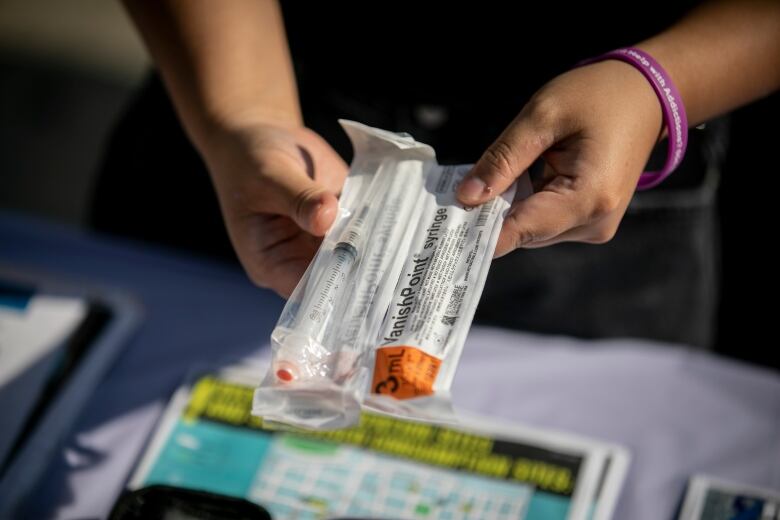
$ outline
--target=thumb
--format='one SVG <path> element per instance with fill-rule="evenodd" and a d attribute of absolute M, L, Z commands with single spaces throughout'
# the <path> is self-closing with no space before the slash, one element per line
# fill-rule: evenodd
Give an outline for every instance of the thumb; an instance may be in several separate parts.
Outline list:
<path fill-rule="evenodd" d="M 334 194 L 322 185 L 312 179 L 304 173 L 274 176 L 271 181 L 274 186 L 270 191 L 271 209 L 278 213 L 289 217 L 303 230 L 315 236 L 321 236 L 325 234 L 332 224 L 338 212 L 338 200 Z"/>
<path fill-rule="evenodd" d="M 473 206 L 481 204 L 506 191 L 510 186 L 553 142 L 553 133 L 549 126 L 540 124 L 544 118 L 537 117 L 532 109 L 528 105 L 487 150 L 460 184 L 457 191 L 458 200 L 464 205 Z"/>

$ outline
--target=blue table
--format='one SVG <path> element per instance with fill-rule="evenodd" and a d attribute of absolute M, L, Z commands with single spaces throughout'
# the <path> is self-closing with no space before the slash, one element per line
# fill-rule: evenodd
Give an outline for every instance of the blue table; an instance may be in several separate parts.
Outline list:
<path fill-rule="evenodd" d="M 103 285 L 128 292 L 140 301 L 146 318 L 88 404 L 36 494 L 46 500 L 32 500 L 28 513 L 31 518 L 62 517 L 104 517 L 120 490 L 167 400 L 194 365 L 218 363 L 245 356 L 265 344 L 284 302 L 272 293 L 253 287 L 243 273 L 231 267 L 177 253 L 121 241 L 14 215 L 2 214 L 0 218 L 0 262 L 21 268 L 95 286 Z"/>
<path fill-rule="evenodd" d="M 699 471 L 764 487 L 780 489 L 780 374 L 679 347 L 632 340 L 588 342 L 475 327 L 469 338 L 453 390 L 457 406 L 483 414 L 587 435 L 626 445 L 634 456 L 615 519 L 654 520 L 670 518 L 680 500 L 688 477 Z M 135 294 L 146 309 L 146 320 L 81 414 L 46 476 L 24 511 L 32 518 L 104 518 L 130 472 L 171 393 L 195 364 L 218 364 L 253 354 L 265 344 L 283 304 L 279 298 L 250 284 L 241 271 L 223 265 L 135 243 L 100 237 L 23 217 L 0 213 L 0 261 L 73 279 L 121 288 Z"/>

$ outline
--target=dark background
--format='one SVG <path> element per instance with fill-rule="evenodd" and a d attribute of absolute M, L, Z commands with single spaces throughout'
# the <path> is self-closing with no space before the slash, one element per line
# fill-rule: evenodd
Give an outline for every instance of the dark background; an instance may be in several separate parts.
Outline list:
<path fill-rule="evenodd" d="M 77 0 L 65 3 L 48 0 L 6 0 L 0 4 L 0 209 L 17 210 L 69 225 L 86 226 L 89 203 L 104 146 L 111 128 L 148 69 L 148 62 L 141 45 L 117 1 Z M 773 250 L 775 234 L 778 178 L 777 137 L 778 95 L 773 96 L 731 114 L 730 143 L 719 196 L 719 212 L 723 250 L 721 298 L 716 350 L 733 357 L 768 366 L 780 367 L 772 348 L 776 307 L 773 295 L 776 279 Z"/>
<path fill-rule="evenodd" d="M 778 279 L 776 247 L 778 219 L 778 189 L 780 185 L 778 156 L 779 146 L 776 122 L 780 111 L 780 96 L 775 95 L 734 112 L 731 117 L 730 145 L 719 195 L 719 208 L 722 242 L 722 294 L 719 313 L 717 350 L 728 355 L 757 363 L 780 368 L 780 357 L 777 352 L 775 337 L 778 307 L 774 295 Z"/>

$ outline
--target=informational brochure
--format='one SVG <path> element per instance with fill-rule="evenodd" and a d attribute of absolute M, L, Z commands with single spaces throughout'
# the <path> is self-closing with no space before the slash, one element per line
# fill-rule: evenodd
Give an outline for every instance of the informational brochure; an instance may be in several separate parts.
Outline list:
<path fill-rule="evenodd" d="M 628 453 L 621 447 L 562 434 L 465 415 L 457 426 L 441 426 L 415 422 L 364 412 L 358 426 L 342 430 L 318 431 L 272 429 L 250 413 L 258 371 L 234 368 L 199 375 L 175 393 L 128 485 L 130 491 L 157 484 L 202 490 L 246 499 L 264 506 L 275 519 L 300 518 L 456 518 L 544 520 L 569 519 L 610 519 L 628 466 Z"/>

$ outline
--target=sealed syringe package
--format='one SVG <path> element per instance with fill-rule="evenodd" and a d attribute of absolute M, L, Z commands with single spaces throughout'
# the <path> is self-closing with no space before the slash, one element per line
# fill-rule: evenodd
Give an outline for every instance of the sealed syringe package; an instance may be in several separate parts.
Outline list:
<path fill-rule="evenodd" d="M 457 203 L 455 190 L 471 166 L 438 166 L 433 149 L 405 134 L 396 134 L 348 121 L 340 121 L 354 146 L 354 158 L 341 196 L 339 216 L 325 237 L 313 260 L 285 306 L 271 337 L 272 366 L 254 395 L 253 412 L 267 421 L 314 429 L 342 428 L 357 423 L 362 407 L 389 414 L 430 422 L 454 422 L 449 389 L 482 291 L 504 217 L 515 194 L 515 188 L 474 209 Z M 522 175 L 518 196 L 528 196 L 532 191 L 526 175 Z"/>

